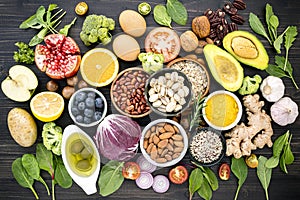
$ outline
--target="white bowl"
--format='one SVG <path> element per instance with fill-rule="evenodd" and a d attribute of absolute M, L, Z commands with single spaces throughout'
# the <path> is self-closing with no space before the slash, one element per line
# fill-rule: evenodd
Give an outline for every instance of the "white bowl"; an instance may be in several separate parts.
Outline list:
<path fill-rule="evenodd" d="M 142 136 L 140 140 L 140 148 L 143 155 L 150 163 L 156 166 L 161 167 L 166 167 L 174 165 L 181 161 L 182 159 L 185 155 L 187 151 L 188 145 L 188 138 L 186 133 L 184 129 L 181 125 L 174 121 L 169 119 L 159 119 L 154 121 L 153 121 L 146 126 L 143 130 L 142 132 Z M 180 156 L 170 161 L 164 162 L 166 163 L 159 163 L 151 159 L 150 155 L 147 153 L 143 146 L 144 141 L 144 137 L 147 131 L 154 125 L 158 124 L 159 123 L 169 123 L 176 126 L 179 130 L 181 134 L 183 137 L 184 146 Z"/>
<path fill-rule="evenodd" d="M 64 129 L 63 133 L 62 144 L 62 158 L 67 171 L 74 181 L 75 182 L 84 190 L 87 195 L 91 195 L 97 192 L 96 182 L 97 184 L 98 177 L 100 170 L 100 156 L 95 144 L 88 134 L 81 130 L 78 126 L 74 125 L 69 125 Z M 69 139 L 80 139 L 92 146 L 93 152 L 93 156 L 96 156 L 96 165 L 90 175 L 80 175 L 73 170 L 70 165 L 71 159 L 70 162 L 67 156 L 70 152 L 69 145 L 67 145 Z M 74 138 L 69 138 L 72 137 Z"/>
<path fill-rule="evenodd" d="M 98 124 L 103 120 L 107 113 L 107 108 L 108 108 L 106 99 L 102 93 L 96 89 L 94 88 L 86 87 L 88 88 L 83 88 L 76 91 L 71 97 L 68 104 L 68 111 L 71 118 L 74 122 L 75 123 L 80 126 L 85 127 L 90 127 L 94 126 Z M 99 121 L 94 121 L 88 124 L 77 122 L 75 117 L 72 113 L 71 111 L 73 104 L 74 100 L 75 102 L 75 96 L 80 92 L 93 92 L 101 98 L 102 98 L 103 102 L 103 109 L 102 116 Z"/>
<path fill-rule="evenodd" d="M 240 101 L 236 95 L 231 92 L 223 90 L 218 90 L 208 95 L 204 102 L 202 110 L 203 116 L 204 119 L 209 126 L 217 130 L 228 130 L 232 128 L 237 125 L 237 124 L 240 120 L 241 119 L 243 110 L 242 109 L 242 105 Z M 207 117 L 206 111 L 207 105 L 206 105 L 209 99 L 211 99 L 214 95 L 225 94 L 231 96 L 235 101 L 238 107 L 238 111 L 235 119 L 232 123 L 226 126 L 219 126 L 212 123 Z M 227 109 L 229 108 L 223 107 L 223 109 Z M 220 109 L 216 109 L 216 113 L 218 110 Z"/>

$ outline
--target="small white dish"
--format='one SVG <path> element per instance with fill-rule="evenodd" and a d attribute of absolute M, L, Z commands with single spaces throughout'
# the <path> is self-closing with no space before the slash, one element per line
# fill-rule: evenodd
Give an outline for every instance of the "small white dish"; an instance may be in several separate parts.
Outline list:
<path fill-rule="evenodd" d="M 88 196 L 97 192 L 96 184 L 100 170 L 100 156 L 97 149 L 95 144 L 88 134 L 87 134 L 76 125 L 69 125 L 63 130 L 62 147 L 62 158 L 65 166 L 68 172 L 72 178 L 84 191 Z M 90 172 L 79 172 L 82 174 L 78 174 L 78 168 L 77 170 L 74 163 L 72 168 L 72 161 L 73 155 L 71 152 L 71 146 L 74 142 L 80 140 L 84 144 L 89 145 L 86 147 L 91 147 L 92 151 L 93 158 L 89 158 L 92 165 Z"/>

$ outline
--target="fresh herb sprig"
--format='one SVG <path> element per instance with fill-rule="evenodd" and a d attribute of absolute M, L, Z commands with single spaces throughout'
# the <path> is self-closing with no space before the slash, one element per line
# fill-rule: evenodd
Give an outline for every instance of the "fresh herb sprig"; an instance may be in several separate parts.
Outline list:
<path fill-rule="evenodd" d="M 204 101 L 205 99 L 204 97 L 200 97 L 203 95 L 199 94 L 197 99 L 195 99 L 192 109 L 191 115 L 189 117 L 189 123 L 190 121 L 189 127 L 189 131 L 192 131 L 195 126 L 199 126 L 199 124 L 201 124 L 202 109 L 204 105 Z"/>
<path fill-rule="evenodd" d="M 15 51 L 13 57 L 15 61 L 15 62 L 19 63 L 32 64 L 34 63 L 34 53 L 33 49 L 30 48 L 29 45 L 23 42 L 16 42 L 15 45 L 16 46 L 18 47 L 18 51 Z"/>

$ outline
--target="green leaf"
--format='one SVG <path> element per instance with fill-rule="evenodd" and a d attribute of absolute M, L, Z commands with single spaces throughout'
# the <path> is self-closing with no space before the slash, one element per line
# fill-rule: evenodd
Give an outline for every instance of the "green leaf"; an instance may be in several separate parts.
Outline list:
<path fill-rule="evenodd" d="M 285 36 L 285 47 L 287 50 L 288 52 L 288 50 L 292 45 L 295 40 L 298 33 L 297 31 L 297 27 L 295 26 L 290 26 L 290 28 L 286 31 Z"/>
<path fill-rule="evenodd" d="M 61 158 L 56 156 L 57 160 L 58 159 L 55 169 L 55 180 L 58 184 L 60 186 L 63 188 L 70 188 L 72 185 L 72 179 L 68 172 L 67 171 L 65 167 Z"/>
<path fill-rule="evenodd" d="M 189 196 L 190 198 L 188 199 L 192 199 L 194 193 L 199 190 L 201 186 L 203 183 L 203 176 L 202 172 L 199 168 L 195 168 L 191 173 L 189 177 Z"/>
<path fill-rule="evenodd" d="M 289 136 L 289 131 L 286 132 L 286 133 L 278 137 L 275 141 L 273 145 L 273 156 L 278 157 L 280 156 L 285 144 L 286 144 Z"/>
<path fill-rule="evenodd" d="M 100 173 L 100 177 L 98 181 L 98 183 L 100 190 L 100 195 L 105 196 L 107 196 L 113 193 L 118 190 L 121 186 L 124 180 L 124 178 L 122 174 L 122 168 L 124 164 L 124 162 L 113 161 L 109 161 L 106 165 L 103 166 Z"/>
<path fill-rule="evenodd" d="M 278 65 L 269 64 L 266 70 L 266 72 L 270 75 L 275 76 L 280 78 L 284 77 L 288 77 L 287 76 L 284 70 L 277 66 Z"/>
<path fill-rule="evenodd" d="M 286 166 L 285 160 L 284 156 L 281 156 L 280 159 L 279 164 L 281 169 L 284 173 L 288 174 L 288 172 Z"/>
<path fill-rule="evenodd" d="M 188 15 L 187 11 L 185 7 L 180 1 L 176 0 L 167 0 L 166 6 L 168 14 L 169 14 L 174 22 L 180 25 L 186 25 L 187 21 Z"/>
<path fill-rule="evenodd" d="M 203 176 L 204 174 L 204 176 L 207 180 L 211 187 L 213 191 L 216 191 L 218 188 L 219 187 L 218 180 L 214 172 L 208 167 L 203 167 L 204 169 L 205 170 Z"/>
<path fill-rule="evenodd" d="M 232 158 L 231 170 L 236 177 L 237 177 L 238 181 L 238 185 L 234 200 L 235 199 L 236 200 L 238 196 L 238 194 L 241 188 L 247 177 L 248 173 L 248 168 L 246 164 L 244 159 L 242 158 L 237 159 L 233 157 Z"/>
<path fill-rule="evenodd" d="M 258 34 L 263 36 L 268 40 L 271 45 L 272 43 L 269 37 L 268 36 L 267 32 L 265 30 L 263 25 L 258 17 L 254 13 L 250 12 L 249 17 L 249 23 L 252 30 Z"/>
<path fill-rule="evenodd" d="M 265 15 L 267 25 L 270 26 L 270 19 L 272 15 L 273 17 L 274 13 L 271 5 L 267 3 L 265 8 L 266 12 L 266 17 Z"/>
<path fill-rule="evenodd" d="M 36 156 L 40 169 L 42 169 L 48 172 L 51 176 L 51 177 L 54 176 L 54 171 L 53 156 L 52 152 L 46 149 L 46 148 L 42 143 L 38 143 L 36 147 Z"/>
<path fill-rule="evenodd" d="M 74 25 L 77 19 L 77 17 L 75 17 L 70 24 L 65 25 L 64 28 L 60 29 L 59 32 L 60 33 L 66 36 L 68 35 L 69 29 L 70 29 L 72 25 Z"/>
<path fill-rule="evenodd" d="M 273 156 L 268 159 L 265 164 L 265 167 L 270 168 L 274 168 L 278 166 L 279 162 L 279 157 L 273 155 Z"/>
<path fill-rule="evenodd" d="M 37 10 L 36 13 L 36 17 L 38 21 L 38 23 L 42 24 L 45 28 L 47 25 L 45 19 L 44 21 L 44 16 L 46 12 L 46 11 L 44 6 L 40 6 Z"/>
<path fill-rule="evenodd" d="M 288 165 L 292 164 L 294 161 L 294 156 L 292 150 L 291 152 L 291 148 L 290 144 L 288 144 L 285 150 L 284 155 L 285 163 Z"/>
<path fill-rule="evenodd" d="M 168 26 L 168 27 L 172 28 L 171 25 L 172 20 L 167 11 L 166 7 L 163 5 L 159 4 L 155 6 L 153 12 L 154 16 L 154 20 L 159 24 L 164 26 Z"/>
<path fill-rule="evenodd" d="M 268 189 L 270 182 L 272 174 L 272 169 L 270 168 L 265 167 L 265 164 L 267 160 L 267 158 L 263 156 L 260 156 L 258 160 L 258 164 L 259 162 L 257 169 L 257 175 L 261 183 L 261 184 L 265 191 L 266 198 L 267 200 L 269 199 L 268 194 Z"/>
<path fill-rule="evenodd" d="M 289 26 L 288 26 L 283 33 L 278 36 L 275 40 L 273 44 L 273 46 L 278 54 L 282 53 L 281 52 L 281 45 L 283 42 L 283 37 L 288 29 L 289 29 Z"/>
<path fill-rule="evenodd" d="M 36 19 L 36 14 L 35 14 L 31 16 L 21 23 L 19 26 L 20 29 L 25 29 L 34 27 L 38 22 L 37 17 Z"/>
<path fill-rule="evenodd" d="M 197 191 L 199 196 L 206 200 L 210 200 L 212 197 L 212 190 L 207 180 L 205 179 L 203 179 L 203 183 L 198 191 Z"/>

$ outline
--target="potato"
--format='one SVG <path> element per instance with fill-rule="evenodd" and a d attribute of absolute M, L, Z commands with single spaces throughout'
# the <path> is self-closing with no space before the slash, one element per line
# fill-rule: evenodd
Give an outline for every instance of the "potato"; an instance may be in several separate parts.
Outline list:
<path fill-rule="evenodd" d="M 21 146 L 24 147 L 28 147 L 32 146 L 35 142 L 37 138 L 37 126 L 32 116 L 25 110 L 21 108 L 12 108 L 8 114 L 7 118 L 7 122 L 10 133 L 12 137 L 15 141 L 17 143 Z"/>

